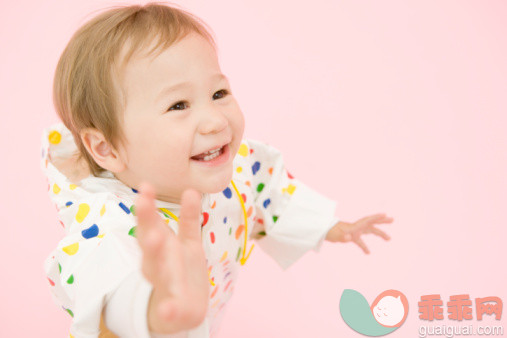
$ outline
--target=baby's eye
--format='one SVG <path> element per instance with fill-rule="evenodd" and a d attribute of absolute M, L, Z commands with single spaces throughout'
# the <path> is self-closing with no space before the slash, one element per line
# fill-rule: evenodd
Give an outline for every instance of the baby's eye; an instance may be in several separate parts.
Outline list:
<path fill-rule="evenodd" d="M 225 89 L 222 89 L 218 91 L 213 95 L 214 100 L 215 99 L 219 99 L 224 97 L 230 93 Z M 217 94 L 219 94 L 218 96 L 217 98 Z"/>
<path fill-rule="evenodd" d="M 186 108 L 183 106 L 186 106 L 186 102 L 182 101 L 179 102 L 175 104 L 171 107 L 170 106 L 169 111 L 172 110 L 182 110 Z"/>

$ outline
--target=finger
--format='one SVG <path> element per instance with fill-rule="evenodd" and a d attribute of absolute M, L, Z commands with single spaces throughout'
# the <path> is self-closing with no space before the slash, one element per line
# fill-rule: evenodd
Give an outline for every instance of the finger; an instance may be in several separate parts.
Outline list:
<path fill-rule="evenodd" d="M 159 273 L 162 262 L 164 241 L 170 236 L 172 231 L 166 226 L 159 215 L 157 214 L 154 202 L 155 194 L 154 188 L 148 184 L 141 184 L 140 190 L 138 198 L 136 202 L 136 215 L 137 219 L 136 236 L 139 244 L 143 252 L 143 258 L 142 270 L 144 274 L 150 281 L 155 282 L 156 277 Z"/>
<path fill-rule="evenodd" d="M 386 216 L 384 217 L 385 218 L 377 219 L 375 223 L 381 224 L 381 223 L 383 224 L 388 223 L 392 223 L 394 220 L 394 218 Z"/>
<path fill-rule="evenodd" d="M 366 245 L 365 244 L 360 237 L 354 240 L 354 242 L 366 253 L 364 254 L 369 254 L 370 252 Z"/>
<path fill-rule="evenodd" d="M 158 280 L 157 276 L 160 274 L 161 266 L 161 262 L 163 258 L 162 252 L 163 244 L 163 238 L 155 231 L 151 231 L 145 236 L 144 240 L 139 241 L 141 247 L 143 251 L 142 260 L 142 271 L 146 278 L 155 285 L 158 284 Z"/>
<path fill-rule="evenodd" d="M 152 214 L 156 213 L 155 208 L 154 202 L 155 194 L 154 188 L 150 184 L 146 183 L 142 183 L 139 189 L 139 193 L 137 199 L 135 203 L 136 215 L 138 223 L 138 232 L 144 234 L 154 227 L 156 223 L 155 219 Z"/>
<path fill-rule="evenodd" d="M 154 228 L 149 230 L 140 240 L 138 239 L 139 242 L 144 254 L 154 259 L 159 255 L 163 247 L 164 242 L 164 238 L 162 233 L 158 229 Z"/>
<path fill-rule="evenodd" d="M 381 237 L 386 240 L 389 240 L 390 238 L 391 237 L 384 232 L 379 229 L 372 227 L 370 230 L 370 232 L 376 234 L 376 235 Z"/>
<path fill-rule="evenodd" d="M 181 208 L 179 221 L 178 236 L 182 241 L 186 240 L 190 240 L 201 241 L 201 227 L 200 223 L 201 205 L 201 194 L 197 191 L 192 189 L 188 189 L 183 192 L 181 202 Z"/>
<path fill-rule="evenodd" d="M 143 236 L 151 229 L 159 227 L 165 229 L 171 229 L 165 225 L 157 211 L 155 204 L 155 191 L 153 187 L 147 182 L 143 182 L 139 189 L 139 195 L 136 201 L 136 214 L 138 226 L 136 230 L 136 234 L 138 238 Z M 175 234 L 171 230 L 170 233 Z"/>
<path fill-rule="evenodd" d="M 394 220 L 383 213 L 378 213 L 380 214 L 376 214 L 368 216 L 363 218 L 358 221 L 362 226 L 361 227 L 367 226 L 372 224 L 381 223 L 390 223 Z"/>

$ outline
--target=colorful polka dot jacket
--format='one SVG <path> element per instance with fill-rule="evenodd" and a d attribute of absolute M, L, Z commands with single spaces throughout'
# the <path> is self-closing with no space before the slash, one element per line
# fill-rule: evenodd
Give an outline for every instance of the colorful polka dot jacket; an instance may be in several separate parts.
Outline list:
<path fill-rule="evenodd" d="M 92 175 L 80 179 L 80 169 L 73 161 L 78 153 L 72 134 L 61 122 L 44 130 L 42 140 L 42 156 L 41 167 L 48 179 L 48 193 L 57 210 L 59 221 L 66 233 L 45 261 L 45 269 L 52 293 L 56 302 L 72 317 L 71 334 L 76 337 L 97 337 L 102 309 L 108 297 L 130 273 L 140 270 L 141 252 L 135 237 L 136 224 L 135 203 L 137 191 L 124 184 L 107 171 L 97 177 Z M 210 284 L 209 307 L 205 322 L 210 329 L 202 337 L 213 336 L 223 315 L 224 309 L 233 292 L 240 268 L 253 242 L 285 269 L 311 249 L 318 251 L 327 232 L 338 220 L 334 215 L 336 203 L 311 189 L 289 174 L 284 166 L 281 153 L 267 144 L 252 140 L 243 140 L 233 162 L 233 178 L 231 183 L 223 192 L 202 195 L 202 244 L 206 254 Z M 180 205 L 157 200 L 155 204 L 167 225 L 177 232 Z"/>

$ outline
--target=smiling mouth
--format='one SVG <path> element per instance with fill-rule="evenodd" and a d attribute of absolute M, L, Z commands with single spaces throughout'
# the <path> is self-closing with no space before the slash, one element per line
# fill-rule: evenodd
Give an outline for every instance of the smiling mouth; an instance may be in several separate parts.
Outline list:
<path fill-rule="evenodd" d="M 197 155 L 191 157 L 191 159 L 205 162 L 210 161 L 218 157 L 224 153 L 224 149 L 227 144 L 226 145 Z"/>

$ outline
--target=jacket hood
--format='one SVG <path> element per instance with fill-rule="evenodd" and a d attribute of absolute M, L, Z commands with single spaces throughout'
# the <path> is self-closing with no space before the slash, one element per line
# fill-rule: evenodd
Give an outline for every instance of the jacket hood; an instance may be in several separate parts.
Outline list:
<path fill-rule="evenodd" d="M 129 202 L 129 205 L 133 205 L 137 197 L 137 191 L 117 179 L 112 172 L 106 170 L 98 176 L 95 176 L 91 173 L 87 164 L 84 160 L 78 161 L 79 150 L 71 133 L 62 122 L 52 125 L 44 130 L 42 136 L 42 151 L 41 168 L 47 178 L 49 195 L 52 201 L 55 205 L 59 214 L 70 205 L 78 201 L 84 197 L 88 197 L 92 194 L 113 194 L 120 198 Z M 157 208 L 166 208 L 179 213 L 180 205 L 155 199 L 155 204 Z M 207 203 L 209 199 L 208 194 L 203 194 L 202 203 Z M 68 231 L 68 225 L 63 218 L 63 225 Z"/>

